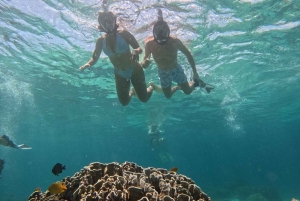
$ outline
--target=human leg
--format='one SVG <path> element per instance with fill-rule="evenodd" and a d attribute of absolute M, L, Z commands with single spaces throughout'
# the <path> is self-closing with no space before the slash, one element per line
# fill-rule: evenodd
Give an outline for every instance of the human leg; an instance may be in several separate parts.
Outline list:
<path fill-rule="evenodd" d="M 131 81 L 134 87 L 135 94 L 137 95 L 141 102 L 147 102 L 150 98 L 152 94 L 153 90 L 153 88 L 154 87 L 150 86 L 147 88 L 145 80 L 145 77 L 143 69 L 139 64 L 136 64 L 136 65 L 133 70 L 132 74 Z"/>
<path fill-rule="evenodd" d="M 153 87 L 153 90 L 157 93 L 163 93 L 162 88 L 161 86 L 156 84 L 153 82 L 149 82 L 149 85 Z"/>
<path fill-rule="evenodd" d="M 174 93 L 179 89 L 178 86 L 176 86 L 172 87 L 172 71 L 166 71 L 159 69 L 158 68 L 158 73 L 160 80 L 161 87 L 160 87 L 164 94 L 167 99 L 171 98 Z M 157 85 L 153 88 L 157 91 L 161 90 L 157 87 L 156 87 Z"/>
<path fill-rule="evenodd" d="M 117 93 L 119 100 L 120 103 L 124 106 L 128 105 L 128 104 L 130 101 L 132 96 L 132 92 L 128 92 L 130 91 L 130 81 L 121 76 L 117 73 L 115 71 L 115 80 Z"/>
<path fill-rule="evenodd" d="M 179 90 L 179 87 L 177 86 L 173 86 L 175 87 L 168 86 L 170 87 L 162 88 L 162 90 L 166 98 L 170 99 L 174 93 L 178 90 Z"/>
<path fill-rule="evenodd" d="M 190 82 L 186 82 L 181 84 L 177 84 L 180 86 L 180 90 L 181 90 L 186 94 L 188 95 L 191 94 L 195 87 L 194 86 L 194 82 L 192 81 Z"/>
<path fill-rule="evenodd" d="M 172 69 L 172 73 L 173 81 L 174 81 L 178 83 L 178 85 L 183 92 L 188 95 L 191 94 L 195 87 L 194 86 L 194 81 L 189 82 L 188 83 L 187 78 L 181 65 L 179 63 L 178 65 L 173 71 Z"/>

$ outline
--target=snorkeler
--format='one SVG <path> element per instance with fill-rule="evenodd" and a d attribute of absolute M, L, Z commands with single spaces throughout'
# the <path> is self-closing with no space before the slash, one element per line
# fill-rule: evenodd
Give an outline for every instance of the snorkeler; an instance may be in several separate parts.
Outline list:
<path fill-rule="evenodd" d="M 151 150 L 156 152 L 161 162 L 166 163 L 170 163 L 174 162 L 174 160 L 173 156 L 169 153 L 166 139 L 160 135 L 165 132 L 159 129 L 159 127 L 161 125 L 156 124 L 152 124 L 148 126 L 149 130 L 148 129 L 148 134 L 150 138 L 150 140 Z"/>
<path fill-rule="evenodd" d="M 152 125 L 150 125 L 149 128 L 148 134 L 150 138 L 150 144 L 154 147 L 155 147 L 159 146 L 160 142 L 164 141 L 164 138 L 160 137 L 160 134 L 164 132 L 158 129 L 158 125 L 154 124 Z"/>
<path fill-rule="evenodd" d="M 4 135 L 3 134 L 0 138 L 0 145 L 6 146 L 18 149 L 32 149 L 32 147 L 28 147 L 27 145 L 23 144 L 19 145 L 15 144 L 12 140 L 10 140 L 8 136 Z"/>
<path fill-rule="evenodd" d="M 143 60 L 142 64 L 142 68 L 147 68 L 150 64 L 150 59 L 151 53 L 158 67 L 158 73 L 160 80 L 161 87 L 153 83 L 149 85 L 153 86 L 155 91 L 160 91 L 162 90 L 166 98 L 171 98 L 174 93 L 178 90 L 182 90 L 186 94 L 191 94 L 195 87 L 199 86 L 204 89 L 208 94 L 214 87 L 206 83 L 200 79 L 196 69 L 195 62 L 191 53 L 187 48 L 182 42 L 182 41 L 174 36 L 170 35 L 170 30 L 168 25 L 163 19 L 162 12 L 159 8 L 158 13 L 158 19 L 153 28 L 153 36 L 146 38 L 144 62 Z M 178 50 L 180 51 L 187 57 L 188 61 L 192 68 L 193 72 L 193 81 L 189 82 L 188 83 L 187 78 L 182 67 L 177 60 L 177 56 Z M 172 81 L 176 82 L 178 86 L 172 87 Z"/>
<path fill-rule="evenodd" d="M 97 62 L 99 58 L 102 51 L 108 56 L 110 60 L 114 67 L 114 71 L 117 94 L 120 102 L 124 107 L 130 102 L 132 95 L 137 95 L 141 102 L 147 102 L 152 94 L 153 89 L 152 85 L 147 88 L 143 69 L 138 61 L 139 57 L 138 55 L 142 53 L 142 49 L 135 38 L 131 33 L 126 30 L 118 30 L 118 26 L 116 22 L 116 16 L 111 12 L 99 12 L 98 19 L 99 24 L 98 29 L 101 31 L 106 33 L 105 35 L 98 38 L 94 52 L 92 58 L 84 65 L 79 68 L 79 70 L 84 70 L 85 68 L 89 68 Z M 130 83 L 132 82 L 134 88 L 130 92 Z M 130 45 L 134 49 L 131 53 Z"/>

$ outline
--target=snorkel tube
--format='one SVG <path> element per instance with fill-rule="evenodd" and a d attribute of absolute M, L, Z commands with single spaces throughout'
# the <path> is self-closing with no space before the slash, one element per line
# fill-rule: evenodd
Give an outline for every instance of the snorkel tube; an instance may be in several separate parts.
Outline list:
<path fill-rule="evenodd" d="M 98 29 L 102 32 L 104 32 L 108 34 L 115 32 L 119 26 L 117 25 L 116 21 L 116 17 L 113 13 L 109 11 L 110 12 L 103 11 L 105 12 L 99 12 L 98 15 L 98 24 L 99 22 Z M 106 17 L 109 17 L 113 18 L 114 21 L 113 22 L 114 24 L 112 29 L 107 29 L 109 28 L 105 25 L 108 24 L 104 21 L 107 19 L 103 19 L 106 14 Z"/>
<path fill-rule="evenodd" d="M 162 12 L 160 8 L 158 11 L 158 19 L 153 28 L 153 32 L 154 40 L 160 45 L 165 45 L 167 42 L 169 38 L 170 34 L 170 29 L 168 25 L 163 19 Z"/>

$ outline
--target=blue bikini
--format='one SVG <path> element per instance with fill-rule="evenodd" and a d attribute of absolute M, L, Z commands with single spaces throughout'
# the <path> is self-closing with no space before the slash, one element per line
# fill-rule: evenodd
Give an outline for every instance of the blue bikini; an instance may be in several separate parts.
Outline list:
<path fill-rule="evenodd" d="M 116 51 L 114 52 L 111 51 L 107 49 L 106 44 L 106 39 L 105 37 L 102 43 L 102 48 L 104 53 L 109 57 L 113 55 L 118 54 L 124 53 L 129 50 L 129 45 L 122 37 L 119 33 L 116 33 L 116 37 L 117 43 Z"/>
<path fill-rule="evenodd" d="M 102 48 L 104 53 L 109 57 L 113 55 L 120 54 L 124 53 L 129 50 L 129 45 L 122 37 L 119 33 L 116 33 L 116 36 L 117 44 L 116 50 L 117 51 L 113 52 L 107 49 L 106 44 L 106 39 L 105 37 L 102 43 Z M 114 68 L 115 73 L 116 73 L 128 80 L 131 79 L 132 73 L 134 68 L 133 66 L 125 70 L 121 70 Z"/>

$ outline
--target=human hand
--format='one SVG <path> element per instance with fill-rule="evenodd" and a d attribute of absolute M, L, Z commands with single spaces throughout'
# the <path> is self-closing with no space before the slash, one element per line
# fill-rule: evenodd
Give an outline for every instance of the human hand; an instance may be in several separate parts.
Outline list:
<path fill-rule="evenodd" d="M 138 62 L 139 60 L 139 51 L 136 49 L 134 49 L 131 54 L 131 57 L 134 62 Z"/>
<path fill-rule="evenodd" d="M 209 84 L 205 84 L 205 89 L 207 93 L 208 93 L 212 92 L 210 91 L 213 90 L 215 87 Z"/>
<path fill-rule="evenodd" d="M 194 72 L 193 77 L 194 83 L 194 87 L 198 87 L 198 86 L 203 90 L 204 90 L 208 93 L 210 93 L 215 87 L 210 84 L 205 83 L 205 82 L 200 79 L 198 73 L 196 72 Z"/>
<path fill-rule="evenodd" d="M 196 72 L 194 72 L 193 75 L 194 86 L 197 87 L 198 86 L 202 88 L 206 87 L 206 83 L 200 79 L 198 73 Z"/>
<path fill-rule="evenodd" d="M 200 79 L 198 74 L 196 70 L 194 73 L 193 71 L 193 80 L 199 81 Z"/>
<path fill-rule="evenodd" d="M 143 64 L 141 64 L 144 69 L 148 68 L 149 64 L 150 66 L 151 60 L 148 58 L 147 58 L 141 63 Z"/>
<path fill-rule="evenodd" d="M 82 66 L 78 69 L 81 71 L 82 71 L 86 68 L 89 68 L 90 70 L 90 64 L 86 64 Z"/>

